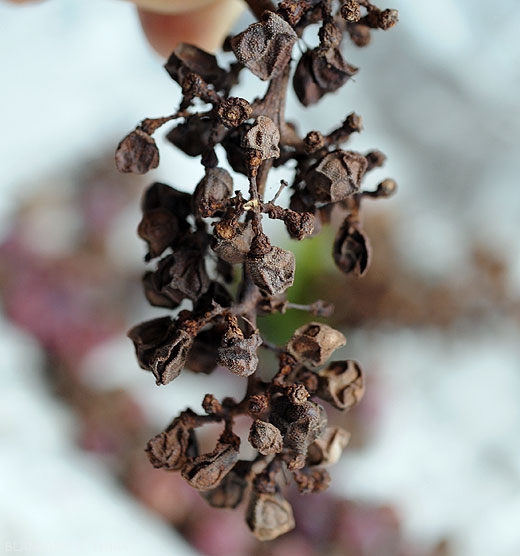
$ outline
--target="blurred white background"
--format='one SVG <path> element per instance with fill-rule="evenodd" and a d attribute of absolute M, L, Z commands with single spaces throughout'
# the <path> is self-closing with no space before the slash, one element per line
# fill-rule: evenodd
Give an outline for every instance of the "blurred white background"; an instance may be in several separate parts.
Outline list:
<path fill-rule="evenodd" d="M 375 34 L 372 46 L 363 50 L 348 48 L 347 59 L 362 69 L 340 94 L 307 111 L 294 107 L 293 116 L 303 129 L 328 129 L 351 110 L 363 115 L 365 130 L 351 145 L 358 149 L 379 148 L 389 157 L 381 175 L 397 178 L 400 193 L 386 205 L 401 215 L 395 224 L 404 257 L 430 281 L 451 273 L 464 285 L 468 243 L 477 240 L 508 262 L 508 286 L 513 300 L 520 295 L 520 253 L 519 248 L 520 194 L 517 168 L 520 150 L 520 4 L 515 0 L 491 4 L 482 0 L 420 2 L 397 0 L 383 6 L 400 10 L 400 25 L 387 33 Z M 349 340 L 355 352 L 348 354 L 379 370 L 384 389 L 383 413 L 374 443 L 364 452 L 348 454 L 333 483 L 347 495 L 395 503 L 402 516 L 406 534 L 427 544 L 446 537 L 452 542 L 455 556 L 519 556 L 520 547 L 520 359 L 518 315 L 497 313 L 495 317 L 460 330 L 408 329 L 382 331 Z M 179 98 L 178 91 L 143 38 L 133 8 L 125 2 L 54 0 L 26 7 L 0 4 L 0 156 L 0 236 L 9 227 L 16 205 L 41 187 L 42 176 L 71 171 L 86 160 L 103 154 L 144 117 L 171 114 Z M 98 543 L 126 542 L 125 555 L 156 551 L 177 556 L 194 553 L 173 534 L 112 485 L 109 475 L 97 461 L 75 451 L 71 438 L 75 419 L 46 392 L 41 374 L 38 345 L 8 322 L 1 323 L 0 402 L 0 543 L 83 543 L 85 554 L 100 554 Z M 126 340 L 122 340 L 109 370 L 111 383 L 143 392 L 163 422 L 173 414 L 171 397 L 132 371 L 137 368 Z M 177 185 L 196 183 L 188 163 L 171 153 L 157 174 Z M 141 251 L 137 238 L 133 244 L 119 246 L 139 266 Z M 190 394 L 188 382 L 173 403 L 184 404 L 191 395 L 198 405 L 200 392 Z M 244 88 L 254 95 L 254 83 Z"/>

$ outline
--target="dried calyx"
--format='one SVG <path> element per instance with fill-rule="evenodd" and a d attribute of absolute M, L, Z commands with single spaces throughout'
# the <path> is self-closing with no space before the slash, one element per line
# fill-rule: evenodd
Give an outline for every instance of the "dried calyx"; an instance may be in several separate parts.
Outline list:
<path fill-rule="evenodd" d="M 156 261 L 154 268 L 144 273 L 144 292 L 151 305 L 171 310 L 183 303 L 191 308 L 137 325 L 129 332 L 141 368 L 152 372 L 159 386 L 176 379 L 183 369 L 209 374 L 219 366 L 247 380 L 247 392 L 242 400 L 227 398 L 221 401 L 207 393 L 201 415 L 187 408 L 147 445 L 147 455 L 155 467 L 178 472 L 214 506 L 234 508 L 247 498 L 246 521 L 258 539 L 269 540 L 294 528 L 293 512 L 282 491 L 289 472 L 301 493 L 318 492 L 328 487 L 330 478 L 324 466 L 337 462 L 350 437 L 342 428 L 327 427 L 327 415 L 321 401 L 346 411 L 360 400 L 364 387 L 360 365 L 353 360 L 328 362 L 334 351 L 345 344 L 345 336 L 324 323 L 310 322 L 296 330 L 286 345 L 278 346 L 264 341 L 256 323 L 256 315 L 302 309 L 319 316 L 330 316 L 331 306 L 320 300 L 306 307 L 287 302 L 286 291 L 293 284 L 296 261 L 292 252 L 271 243 L 262 226 L 263 215 L 282 221 L 290 237 L 299 240 L 317 234 L 333 210 L 344 217 L 333 245 L 333 259 L 342 272 L 364 275 L 370 263 L 370 247 L 359 218 L 363 199 L 387 197 L 395 191 L 395 182 L 387 178 L 374 188 L 362 189 L 366 174 L 384 163 L 385 156 L 377 150 L 365 154 L 341 147 L 352 134 L 362 131 L 361 117 L 352 112 L 329 134 L 313 130 L 300 137 L 294 125 L 285 120 L 284 107 L 289 85 L 305 107 L 340 89 L 358 69 L 345 60 L 342 39 L 347 35 L 357 47 L 368 43 L 373 29 L 389 29 L 397 20 L 396 10 L 381 10 L 366 0 L 248 0 L 258 21 L 225 43 L 238 60 L 223 70 L 214 56 L 188 44 L 175 49 L 165 67 L 182 89 L 183 97 L 177 112 L 164 118 L 146 119 L 117 146 L 116 163 L 121 172 L 145 173 L 159 164 L 159 151 L 152 135 L 164 123 L 176 121 L 166 138 L 187 155 L 200 157 L 203 170 L 188 194 L 162 183 L 153 183 L 144 194 L 138 234 L 148 245 L 147 261 Z M 248 100 L 230 94 L 244 69 L 269 83 L 264 97 Z M 237 417 L 245 415 L 252 419 L 248 440 L 258 455 L 254 460 L 240 459 L 240 438 L 232 431 Z M 275 199 L 264 199 L 271 167 L 284 165 L 295 169 L 292 183 L 282 182 Z M 195 429 L 213 422 L 224 427 L 212 451 L 200 453 Z M 275 351 L 280 365 L 269 383 L 258 378 L 259 347 Z M 294 47 L 307 27 L 317 28 L 318 45 L 294 60 L 305 46 Z M 288 208 L 276 203 L 283 188 L 292 191 Z M 240 283 L 235 298 L 226 287 L 235 280 Z M 223 167 L 222 152 L 235 175 Z"/>

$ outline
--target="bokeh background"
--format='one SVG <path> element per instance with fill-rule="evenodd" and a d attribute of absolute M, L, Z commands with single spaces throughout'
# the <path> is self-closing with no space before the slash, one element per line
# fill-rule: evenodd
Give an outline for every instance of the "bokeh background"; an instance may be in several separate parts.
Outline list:
<path fill-rule="evenodd" d="M 175 477 L 151 469 L 142 453 L 143 443 L 188 404 L 197 409 L 208 385 L 207 378 L 184 374 L 168 388 L 160 389 L 137 366 L 124 330 L 155 312 L 144 304 L 139 285 L 144 249 L 136 236 L 141 191 L 155 179 L 189 190 L 200 179 L 200 166 L 165 145 L 160 169 L 142 179 L 116 175 L 112 165 L 113 146 L 142 118 L 172 113 L 180 94 L 143 38 L 133 8 L 126 2 L 54 0 L 24 8 L 0 3 L 0 290 L 0 549 L 24 549 L 37 555 L 159 552 L 166 555 L 333 554 L 352 556 L 518 556 L 520 552 L 520 251 L 518 246 L 520 211 L 518 164 L 520 149 L 520 6 L 517 0 L 505 0 L 493 5 L 482 0 L 420 2 L 397 0 L 386 6 L 400 10 L 400 25 L 386 33 L 376 33 L 368 49 L 346 48 L 346 58 L 362 70 L 341 92 L 307 111 L 290 102 L 289 114 L 302 130 L 329 130 L 352 110 L 363 116 L 365 131 L 348 145 L 355 150 L 381 149 L 389 157 L 383 169 L 375 171 L 368 186 L 389 175 L 400 183 L 396 197 L 366 206 L 365 227 L 374 249 L 373 267 L 362 280 L 346 280 L 331 264 L 327 243 L 332 235 L 296 246 L 300 259 L 292 300 L 304 303 L 320 296 L 336 304 L 335 323 L 348 335 L 344 355 L 361 361 L 369 384 L 366 401 L 350 415 L 333 417 L 353 431 L 352 445 L 333 471 L 332 489 L 327 495 L 308 495 L 296 510 L 300 529 L 279 541 L 258 548 L 235 512 L 212 512 Z M 289 313 L 283 320 L 265 324 L 278 339 L 302 317 Z M 238 385 L 221 374 L 210 389 L 220 397 Z M 240 88 L 244 97 L 254 97 L 258 86 L 253 77 Z"/>

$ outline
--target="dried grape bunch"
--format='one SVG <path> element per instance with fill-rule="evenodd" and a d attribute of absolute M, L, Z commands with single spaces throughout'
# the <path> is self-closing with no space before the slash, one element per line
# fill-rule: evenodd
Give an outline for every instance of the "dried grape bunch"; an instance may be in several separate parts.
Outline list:
<path fill-rule="evenodd" d="M 141 368 L 152 372 L 159 386 L 176 379 L 183 369 L 211 374 L 218 366 L 247 379 L 246 393 L 240 401 L 228 397 L 220 401 L 208 393 L 202 402 L 203 414 L 186 409 L 148 443 L 146 451 L 153 466 L 178 472 L 214 506 L 234 508 L 244 501 L 247 522 L 257 539 L 270 540 L 294 528 L 293 510 L 281 492 L 290 474 L 302 494 L 327 489 L 330 480 L 326 467 L 338 460 L 350 437 L 347 431 L 327 425 L 327 414 L 320 400 L 340 410 L 349 410 L 361 399 L 364 388 L 361 369 L 357 361 L 330 360 L 335 350 L 345 344 L 345 336 L 324 323 L 310 322 L 296 330 L 286 345 L 278 346 L 265 341 L 257 326 L 257 315 L 302 308 L 317 316 L 330 316 L 331 306 L 321 300 L 303 308 L 287 302 L 286 293 L 294 281 L 295 258 L 292 252 L 273 244 L 262 228 L 263 216 L 283 221 L 290 238 L 300 240 L 318 233 L 322 223 L 328 223 L 332 209 L 344 215 L 333 246 L 334 261 L 343 272 L 363 275 L 369 266 L 370 246 L 361 226 L 360 209 L 363 198 L 389 197 L 395 190 L 395 181 L 386 178 L 375 190 L 362 191 L 362 180 L 370 170 L 383 164 L 385 157 L 378 150 L 363 154 L 340 146 L 363 127 L 360 116 L 352 113 L 328 135 L 314 130 L 301 137 L 293 124 L 285 120 L 286 93 L 291 82 L 299 101 L 306 107 L 343 86 L 358 70 L 344 59 L 340 43 L 346 35 L 359 47 L 367 44 L 373 29 L 389 29 L 397 20 L 396 10 L 381 10 L 367 1 L 297 0 L 249 0 L 249 5 L 258 21 L 224 43 L 237 59 L 224 70 L 214 56 L 188 44 L 179 45 L 166 63 L 166 70 L 182 89 L 183 97 L 177 113 L 164 118 L 146 119 L 117 146 L 116 164 L 122 172 L 145 173 L 159 164 L 159 152 L 152 134 L 165 123 L 176 121 L 166 138 L 188 156 L 199 157 L 204 171 L 190 194 L 158 182 L 146 190 L 142 203 L 143 216 L 137 232 L 148 245 L 147 261 L 157 259 L 156 267 L 143 275 L 145 295 L 152 305 L 173 310 L 188 299 L 190 308 L 137 325 L 129 332 Z M 264 95 L 249 101 L 230 94 L 244 69 L 269 84 Z M 292 184 L 282 181 L 276 196 L 267 202 L 265 194 L 271 168 L 284 165 L 294 169 Z M 233 429 L 238 415 L 251 417 L 248 440 L 258 455 L 251 460 L 240 457 L 240 438 Z M 201 453 L 195 430 L 209 423 L 220 423 L 223 428 L 213 451 Z M 275 351 L 279 364 L 270 381 L 258 378 L 259 348 Z M 296 46 L 307 26 L 316 29 L 319 43 L 295 60 Z M 276 203 L 283 188 L 292 190 L 288 208 Z M 234 175 L 224 168 L 218 156 L 225 156 Z M 235 296 L 228 287 L 235 279 L 239 285 Z"/>

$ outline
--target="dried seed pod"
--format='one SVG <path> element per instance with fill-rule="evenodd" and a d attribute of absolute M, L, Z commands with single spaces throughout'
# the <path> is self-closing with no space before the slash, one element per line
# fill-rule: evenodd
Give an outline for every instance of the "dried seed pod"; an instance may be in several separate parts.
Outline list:
<path fill-rule="evenodd" d="M 126 136 L 119 144 L 116 150 L 115 157 L 116 168 L 121 172 L 127 173 L 144 174 L 148 171 L 157 167 L 159 163 L 159 151 L 154 139 L 151 136 L 140 129 L 136 129 Z"/>
<path fill-rule="evenodd" d="M 350 151 L 336 150 L 325 155 L 306 175 L 305 180 L 309 192 L 315 196 L 316 200 L 326 203 L 332 203 L 344 200 L 358 191 L 361 185 L 361 180 L 367 168 L 367 162 L 365 157 L 358 153 Z"/>
<path fill-rule="evenodd" d="M 207 82 L 213 84 L 217 90 L 224 88 L 229 80 L 229 73 L 219 67 L 217 60 L 215 56 L 190 44 L 181 43 L 175 49 L 164 66 L 169 75 L 177 82 L 182 85 L 187 74 L 193 73 L 201 77 Z"/>
<path fill-rule="evenodd" d="M 218 486 L 213 489 L 205 491 L 203 495 L 206 500 L 212 507 L 221 508 L 228 508 L 232 509 L 237 507 L 241 503 L 248 484 L 247 480 L 233 469 L 223 478 Z"/>
<path fill-rule="evenodd" d="M 242 146 L 245 148 L 254 150 L 259 152 L 262 160 L 266 160 L 272 158 L 278 158 L 280 155 L 279 143 L 280 139 L 280 132 L 274 122 L 268 116 L 259 116 L 254 124 L 247 132 L 244 136 Z"/>
<path fill-rule="evenodd" d="M 223 220 L 215 224 L 211 248 L 221 259 L 231 264 L 236 264 L 244 262 L 249 251 L 254 234 L 251 221 L 245 222 L 231 223 L 225 220 Z"/>
<path fill-rule="evenodd" d="M 370 263 L 371 250 L 368 238 L 360 228 L 358 222 L 350 217 L 347 217 L 338 231 L 333 246 L 333 256 L 335 263 L 341 271 L 348 274 L 352 272 L 359 277 L 363 276 L 366 272 Z"/>
<path fill-rule="evenodd" d="M 280 431 L 277 427 L 270 423 L 257 419 L 253 423 L 250 429 L 249 436 L 248 438 L 251 445 L 262 455 L 271 455 L 281 452 L 283 445 L 283 439 Z"/>
<path fill-rule="evenodd" d="M 218 108 L 217 113 L 222 124 L 229 128 L 236 128 L 250 118 L 253 109 L 247 100 L 239 97 L 229 97 L 220 104 Z"/>
<path fill-rule="evenodd" d="M 289 24 L 274 12 L 266 11 L 261 22 L 252 24 L 244 31 L 231 39 L 231 46 L 239 62 L 246 66 L 250 71 L 263 80 L 269 80 L 280 74 L 290 60 L 292 48 L 297 39 L 297 35 Z"/>
<path fill-rule="evenodd" d="M 236 375 L 245 377 L 249 376 L 255 372 L 258 365 L 258 360 L 257 349 L 262 343 L 262 339 L 259 334 L 254 331 L 250 331 L 250 335 L 246 336 L 239 327 L 236 317 L 230 316 L 228 320 L 228 327 L 222 339 L 221 345 L 218 350 L 217 364 L 227 368 Z"/>
<path fill-rule="evenodd" d="M 246 520 L 248 525 L 256 538 L 262 541 L 272 540 L 284 534 L 293 529 L 295 525 L 294 518 L 291 506 L 279 493 L 257 493 L 253 491 L 251 495 L 246 513 Z"/>
<path fill-rule="evenodd" d="M 157 435 L 149 441 L 145 450 L 150 461 L 155 468 L 159 468 L 177 471 L 181 469 L 185 463 L 189 449 L 195 441 L 194 433 L 192 428 L 187 426 L 183 420 L 178 416 L 169 426 L 166 430 Z"/>
<path fill-rule="evenodd" d="M 352 360 L 336 361 L 332 362 L 318 373 L 319 383 L 317 394 L 322 399 L 327 401 L 338 409 L 347 410 L 351 408 L 360 401 L 364 393 L 364 382 L 362 372 L 358 363 Z"/>
<path fill-rule="evenodd" d="M 253 281 L 258 287 L 262 291 L 266 292 L 271 295 L 277 295 L 282 293 L 293 284 L 295 271 L 295 257 L 293 253 L 285 250 L 276 246 L 272 246 L 270 251 L 260 257 L 256 257 L 249 255 L 246 260 L 246 267 Z"/>
<path fill-rule="evenodd" d="M 331 465 L 336 463 L 340 458 L 350 439 L 350 433 L 341 427 L 327 427 L 324 434 L 313 442 L 308 448 L 307 457 L 307 465 L 313 466 L 318 465 Z"/>
<path fill-rule="evenodd" d="M 239 437 L 228 431 L 225 439 L 221 438 L 212 452 L 200 455 L 190 459 L 184 466 L 181 472 L 183 477 L 190 485 L 198 490 L 204 491 L 213 489 L 219 485 L 221 481 L 234 467 L 238 460 L 240 441 Z"/>
<path fill-rule="evenodd" d="M 227 170 L 217 167 L 212 168 L 206 168 L 204 177 L 197 185 L 192 198 L 193 214 L 203 217 L 212 216 L 216 216 L 219 214 L 218 207 L 223 200 L 231 196 L 233 192 L 233 179 Z"/>
<path fill-rule="evenodd" d="M 333 92 L 337 90 L 344 85 L 347 80 L 357 73 L 358 69 L 346 62 L 338 48 L 318 48 L 305 52 L 300 59 L 293 77 L 293 88 L 300 102 L 305 106 L 314 104 L 320 100 L 325 94 Z"/>
<path fill-rule="evenodd" d="M 316 322 L 311 322 L 297 329 L 287 344 L 287 351 L 299 362 L 312 367 L 317 367 L 324 364 L 329 358 L 335 350 L 346 344 L 346 338 L 342 333 L 325 324 Z"/>
<path fill-rule="evenodd" d="M 179 234 L 179 228 L 178 221 L 172 213 L 162 208 L 156 208 L 145 212 L 138 226 L 138 235 L 148 244 L 148 258 L 154 258 L 160 256 L 166 248 L 172 244 Z"/>

